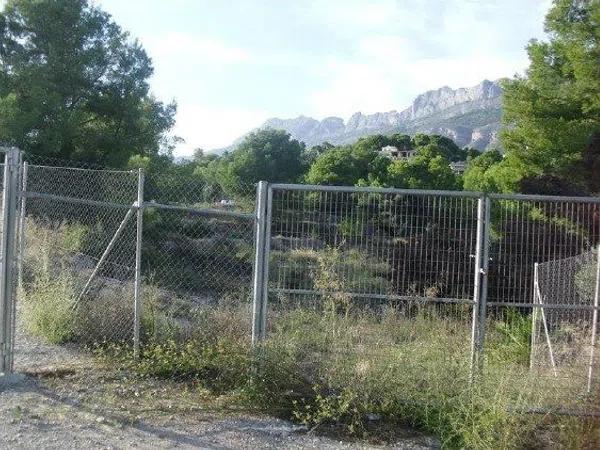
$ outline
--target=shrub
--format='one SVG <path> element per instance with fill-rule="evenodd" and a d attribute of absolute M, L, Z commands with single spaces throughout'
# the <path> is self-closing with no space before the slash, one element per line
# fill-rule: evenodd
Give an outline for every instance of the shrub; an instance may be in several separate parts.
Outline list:
<path fill-rule="evenodd" d="M 245 383 L 248 378 L 250 366 L 248 350 L 225 341 L 221 341 L 211 346 L 205 345 L 191 341 L 181 345 L 171 340 L 165 343 L 149 345 L 144 351 L 142 357 L 137 367 L 141 373 L 158 377 L 193 380 L 216 392 L 221 393 L 237 389 Z"/>

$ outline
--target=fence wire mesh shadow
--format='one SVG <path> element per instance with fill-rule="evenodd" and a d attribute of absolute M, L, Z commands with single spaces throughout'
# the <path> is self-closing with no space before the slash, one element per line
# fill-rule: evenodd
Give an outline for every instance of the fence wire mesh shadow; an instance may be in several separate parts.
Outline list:
<path fill-rule="evenodd" d="M 468 388 L 475 375 L 488 379 L 488 389 L 505 389 L 509 398 L 524 407 L 567 408 L 576 404 L 598 409 L 597 321 L 598 299 L 597 245 L 600 241 L 600 200 L 469 193 L 261 184 L 258 199 L 253 186 L 223 186 L 169 173 L 148 173 L 69 166 L 53 160 L 50 165 L 30 157 L 28 165 L 20 165 L 19 200 L 13 205 L 18 232 L 18 290 L 15 362 L 16 370 L 73 362 L 75 350 L 95 344 L 141 345 L 141 354 L 158 349 L 167 357 L 178 356 L 169 349 L 194 349 L 193 358 L 203 358 L 202 349 L 227 344 L 250 356 L 252 344 L 267 352 L 285 377 L 298 376 L 306 382 L 338 393 L 348 386 L 367 386 L 370 391 L 361 393 L 376 402 L 382 391 L 393 392 L 404 401 L 445 384 L 459 392 Z M 172 364 L 162 376 L 185 377 L 185 369 Z"/>

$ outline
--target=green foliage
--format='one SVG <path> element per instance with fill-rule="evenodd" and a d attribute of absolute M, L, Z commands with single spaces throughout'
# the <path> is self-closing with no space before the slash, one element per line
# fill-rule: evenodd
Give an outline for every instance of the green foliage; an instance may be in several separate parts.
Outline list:
<path fill-rule="evenodd" d="M 91 227 L 76 223 L 63 228 L 63 232 L 59 234 L 61 236 L 60 243 L 61 247 L 66 251 L 71 252 L 79 252 L 84 247 L 88 233 L 90 232 L 90 228 Z"/>
<path fill-rule="evenodd" d="M 317 145 L 305 150 L 303 157 L 303 162 L 305 167 L 309 168 L 319 156 L 328 151 L 336 147 L 328 142 L 324 142 L 323 144 Z"/>
<path fill-rule="evenodd" d="M 469 161 L 467 168 L 463 176 L 464 189 L 470 191 L 497 192 L 499 189 L 495 182 L 494 173 L 497 169 L 497 165 L 503 160 L 502 155 L 496 150 L 491 150 L 485 152 Z"/>
<path fill-rule="evenodd" d="M 72 340 L 75 335 L 75 319 L 72 307 L 75 294 L 75 289 L 72 277 L 67 274 L 62 274 L 55 278 L 44 277 L 36 278 L 32 285 L 28 287 L 24 296 L 23 315 L 28 328 L 31 333 L 45 338 L 49 342 L 55 344 L 61 344 Z"/>
<path fill-rule="evenodd" d="M 416 304 L 414 309 L 389 307 L 379 316 L 366 308 L 349 314 L 323 314 L 316 310 L 305 309 L 276 317 L 267 347 L 285 348 L 295 363 L 292 367 L 302 373 L 308 365 L 314 381 L 312 392 L 306 392 L 293 403 L 292 416 L 311 427 L 336 426 L 344 425 L 349 433 L 359 436 L 379 432 L 370 421 L 373 416 L 378 426 L 409 425 L 436 434 L 445 448 L 521 448 L 534 440 L 535 430 L 540 424 L 540 418 L 519 413 L 519 408 L 537 401 L 542 392 L 535 385 L 528 385 L 523 375 L 528 366 L 515 359 L 502 360 L 505 350 L 487 364 L 486 376 L 473 385 L 469 385 L 468 349 L 465 323 L 432 306 Z M 503 342 L 511 336 L 525 336 L 518 327 L 514 330 L 503 330 L 497 339 Z M 488 350 L 493 356 L 498 346 Z"/>
<path fill-rule="evenodd" d="M 134 41 L 103 11 L 86 0 L 9 0 L 0 15 L 0 142 L 17 146 L 30 153 L 72 160 L 80 160 L 122 167 L 132 155 L 155 155 L 162 150 L 169 151 L 171 143 L 165 133 L 173 126 L 176 108 L 175 104 L 164 105 L 149 94 L 148 80 L 153 71 L 150 59 L 138 42 Z"/>
<path fill-rule="evenodd" d="M 450 162 L 465 160 L 472 152 L 460 149 L 452 140 L 441 136 L 415 135 L 412 139 L 409 135 L 395 134 L 390 136 L 374 135 L 359 139 L 355 144 L 333 148 L 319 155 L 310 168 L 305 180 L 311 184 L 379 186 L 389 186 L 402 188 L 459 189 L 461 182 L 449 166 Z M 387 146 L 392 146 L 401 151 L 415 151 L 415 156 L 406 160 L 392 160 L 380 151 Z"/>
<path fill-rule="evenodd" d="M 431 148 L 428 146 L 418 151 L 416 156 L 407 160 L 400 160 L 392 162 L 388 168 L 388 176 L 385 184 L 398 188 L 419 189 L 429 189 L 452 190 L 460 189 L 460 182 L 452 170 L 449 165 L 449 160 L 439 154 L 435 155 Z"/>
<path fill-rule="evenodd" d="M 391 288 L 388 277 L 391 270 L 388 264 L 370 257 L 356 249 L 344 249 L 332 247 L 319 251 L 304 249 L 298 249 L 287 252 L 271 252 L 274 274 L 284 277 L 294 284 L 303 286 L 308 289 L 314 289 L 322 291 L 332 291 L 331 296 L 325 295 L 326 303 L 333 302 L 331 308 L 336 310 L 345 303 L 345 296 L 338 293 L 343 290 L 350 292 L 365 290 L 373 290 L 384 291 Z M 349 233 L 347 239 L 351 238 L 353 228 L 364 225 L 347 221 L 343 225 L 343 233 Z"/>
<path fill-rule="evenodd" d="M 167 342 L 150 345 L 145 347 L 142 357 L 137 367 L 142 374 L 153 376 L 169 378 L 182 378 L 199 382 L 205 387 L 217 393 L 221 393 L 236 389 L 243 385 L 247 382 L 251 367 L 248 349 L 226 341 L 220 341 L 213 345 L 204 345 L 200 343 L 188 342 L 181 345 L 171 340 Z"/>
<path fill-rule="evenodd" d="M 310 402 L 302 401 L 293 401 L 293 418 L 303 424 L 312 427 L 333 423 L 346 422 L 350 433 L 355 434 L 360 430 L 364 430 L 364 417 L 365 411 L 357 405 L 356 393 L 350 388 L 344 390 L 338 394 L 322 394 L 323 388 L 318 386 L 314 386 L 315 395 Z"/>
<path fill-rule="evenodd" d="M 377 151 L 363 146 L 347 146 L 336 148 L 328 151 L 319 156 L 311 166 L 306 176 L 306 182 L 310 184 L 337 185 L 342 185 L 349 186 L 356 185 L 360 180 L 369 178 L 371 165 L 374 163 L 378 155 Z"/>
<path fill-rule="evenodd" d="M 419 155 L 431 158 L 441 156 L 446 159 L 453 162 L 466 160 L 469 154 L 468 151 L 460 148 L 449 138 L 438 135 L 434 135 L 416 134 L 412 139 L 412 147 L 417 151 Z"/>
<path fill-rule="evenodd" d="M 555 0 L 546 18 L 546 28 L 550 38 L 548 42 L 532 41 L 528 47 L 530 65 L 525 77 L 518 77 L 504 83 L 504 122 L 508 125 L 502 133 L 502 142 L 507 153 L 506 164 L 517 178 L 544 174 L 565 175 L 576 178 L 585 175 L 584 171 L 573 171 L 574 167 L 580 162 L 584 148 L 593 133 L 600 131 L 600 74 L 598 61 L 600 57 L 600 5 L 597 1 L 585 2 L 574 2 L 570 0 Z M 503 171 L 496 174 L 501 178 L 508 175 L 510 171 Z M 507 184 L 514 188 L 514 181 Z"/>
<path fill-rule="evenodd" d="M 261 180 L 292 183 L 303 181 L 310 184 L 333 185 L 391 186 L 448 189 L 459 189 L 462 182 L 449 167 L 450 162 L 463 161 L 475 154 L 473 149 L 461 149 L 450 139 L 440 136 L 417 135 L 413 138 L 405 134 L 375 135 L 361 138 L 354 144 L 336 147 L 327 143 L 307 149 L 283 131 L 267 129 L 251 133 L 234 151 L 218 156 L 205 154 L 200 149 L 194 158 L 194 176 L 202 180 L 206 190 L 239 199 L 247 196 L 250 186 Z M 387 146 L 392 146 L 402 151 L 415 151 L 416 155 L 406 165 L 392 160 L 380 151 Z M 149 167 L 153 161 L 136 156 L 129 163 L 135 167 Z"/>
<path fill-rule="evenodd" d="M 489 350 L 488 363 L 500 365 L 507 362 L 525 365 L 529 363 L 531 349 L 531 345 L 532 324 L 531 317 L 520 313 L 513 309 L 508 309 L 505 313 L 503 320 L 493 321 L 490 325 L 492 330 L 489 334 L 487 346 Z"/>
<path fill-rule="evenodd" d="M 226 192 L 233 194 L 240 193 L 247 193 L 247 188 L 262 180 L 266 181 L 288 183 L 299 181 L 304 171 L 304 145 L 291 138 L 289 134 L 280 130 L 266 129 L 250 133 L 234 151 L 199 167 L 197 173 L 203 176 L 211 183 L 221 185 Z"/>
<path fill-rule="evenodd" d="M 591 260 L 587 262 L 579 269 L 575 275 L 575 286 L 580 297 L 586 304 L 590 304 L 594 296 L 596 288 L 597 268 L 597 252 L 594 252 L 595 258 L 591 258 Z"/>

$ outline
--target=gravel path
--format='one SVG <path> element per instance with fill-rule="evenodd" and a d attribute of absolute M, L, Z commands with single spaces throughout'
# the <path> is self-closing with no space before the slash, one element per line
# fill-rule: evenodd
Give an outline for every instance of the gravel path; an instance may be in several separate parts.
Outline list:
<path fill-rule="evenodd" d="M 0 384 L 0 448 L 37 449 L 118 449 L 141 448 L 272 449 L 355 449 L 378 448 L 421 449 L 440 448 L 436 440 L 407 430 L 398 433 L 397 444 L 383 447 L 360 442 L 342 442 L 312 433 L 301 427 L 280 419 L 230 410 L 209 396 L 203 397 L 196 391 L 187 391 L 183 385 L 168 381 L 140 380 L 123 373 L 119 373 L 117 368 L 103 366 L 88 354 L 71 347 L 48 345 L 24 332 L 21 326 L 17 326 L 15 365 L 17 371 L 29 374 L 18 376 L 19 381 L 12 384 Z"/>
<path fill-rule="evenodd" d="M 341 442 L 307 432 L 302 428 L 281 420 L 268 417 L 242 415 L 238 414 L 227 415 L 202 412 L 187 413 L 184 417 L 178 414 L 131 421 L 115 414 L 107 414 L 102 407 L 89 408 L 75 399 L 63 396 L 36 379 L 28 378 L 18 384 L 2 387 L 0 394 L 0 442 L 4 448 L 39 449 L 97 449 L 162 448 L 248 449 L 264 448 L 269 449 L 339 449 L 384 448 L 360 443 Z M 421 436 L 408 436 L 396 444 L 385 448 L 420 449 L 438 448 L 435 441 Z"/>

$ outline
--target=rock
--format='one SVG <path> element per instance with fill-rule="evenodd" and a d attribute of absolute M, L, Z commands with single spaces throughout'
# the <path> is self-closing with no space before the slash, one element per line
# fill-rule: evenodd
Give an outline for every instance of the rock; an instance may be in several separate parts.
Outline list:
<path fill-rule="evenodd" d="M 502 89 L 499 80 L 495 81 L 484 80 L 474 87 L 453 89 L 447 86 L 418 95 L 409 107 L 399 112 L 395 110 L 371 114 L 355 113 L 346 122 L 340 117 L 328 117 L 320 121 L 310 117 L 302 116 L 291 119 L 272 118 L 266 121 L 259 129 L 270 128 L 286 130 L 294 138 L 303 142 L 309 147 L 327 142 L 337 145 L 351 143 L 360 137 L 375 134 L 388 134 L 397 132 L 411 134 L 419 133 L 440 134 L 450 137 L 460 146 L 470 146 L 480 150 L 497 145 L 497 132 L 500 127 Z M 241 141 L 243 136 L 230 147 L 222 150 L 230 150 Z"/>

